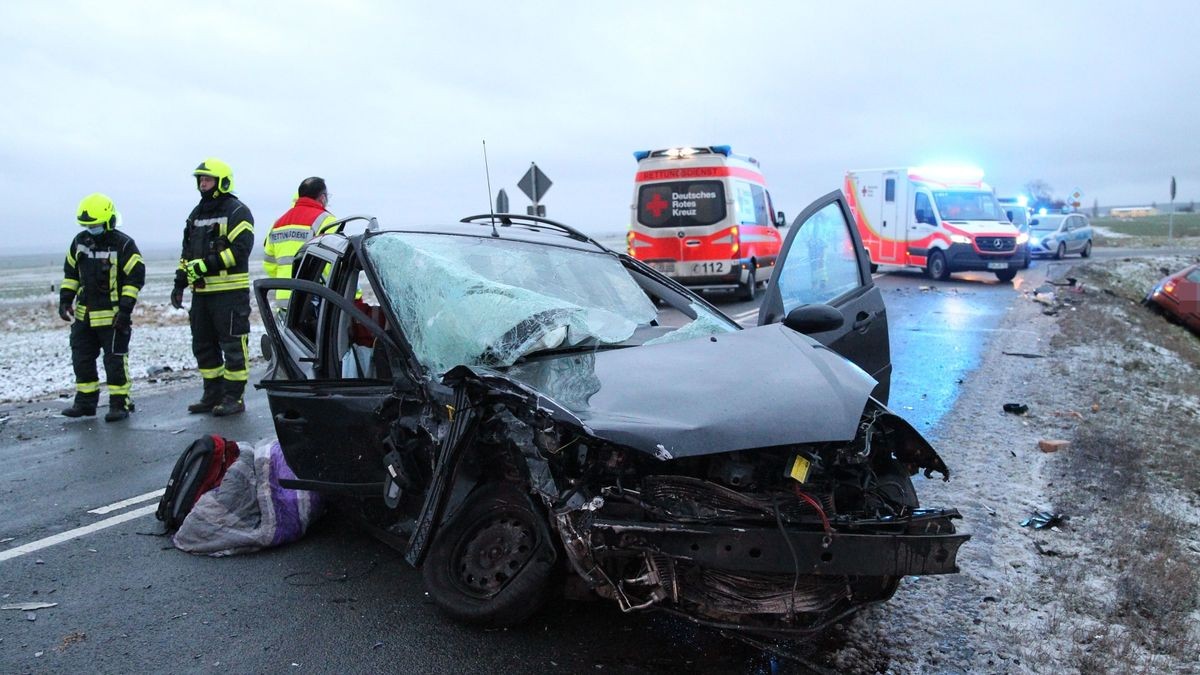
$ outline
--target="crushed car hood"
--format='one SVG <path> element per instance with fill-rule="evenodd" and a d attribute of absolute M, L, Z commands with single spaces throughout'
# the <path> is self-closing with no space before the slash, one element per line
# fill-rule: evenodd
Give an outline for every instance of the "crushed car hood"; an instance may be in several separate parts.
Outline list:
<path fill-rule="evenodd" d="M 557 418 L 566 415 L 594 436 L 666 459 L 798 443 L 852 440 L 876 381 L 853 364 L 812 339 L 778 324 L 680 342 L 533 359 L 502 371 L 483 368 L 469 368 L 476 376 L 497 386 L 500 379 L 543 398 L 538 405 L 557 409 Z"/>

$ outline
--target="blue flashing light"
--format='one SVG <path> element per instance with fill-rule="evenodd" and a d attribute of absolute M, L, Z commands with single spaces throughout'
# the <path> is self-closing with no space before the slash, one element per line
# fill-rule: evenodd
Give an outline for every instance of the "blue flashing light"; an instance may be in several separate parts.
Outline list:
<path fill-rule="evenodd" d="M 731 145 L 718 145 L 716 146 L 710 146 L 710 151 L 729 157 L 732 152 Z"/>
<path fill-rule="evenodd" d="M 633 154 L 636 160 L 639 161 L 643 160 L 649 157 L 652 151 L 646 150 L 640 151 L 634 151 Z"/>
<path fill-rule="evenodd" d="M 1039 209 L 1039 215 L 1047 215 L 1048 211 L 1047 208 L 1043 207 Z"/>
<path fill-rule="evenodd" d="M 1024 195 L 1018 195 L 1016 199 L 1018 205 L 1024 207 L 1028 206 L 1028 198 Z"/>

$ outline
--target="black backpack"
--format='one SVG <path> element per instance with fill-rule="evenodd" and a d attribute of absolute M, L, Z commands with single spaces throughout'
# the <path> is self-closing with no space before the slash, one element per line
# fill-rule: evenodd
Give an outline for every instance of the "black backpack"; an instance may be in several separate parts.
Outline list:
<path fill-rule="evenodd" d="M 239 449 L 235 442 L 215 435 L 207 435 L 192 442 L 179 458 L 172 472 L 156 512 L 156 518 L 164 523 L 169 531 L 178 529 L 199 498 L 205 493 L 219 485 L 227 470 L 238 459 Z"/>

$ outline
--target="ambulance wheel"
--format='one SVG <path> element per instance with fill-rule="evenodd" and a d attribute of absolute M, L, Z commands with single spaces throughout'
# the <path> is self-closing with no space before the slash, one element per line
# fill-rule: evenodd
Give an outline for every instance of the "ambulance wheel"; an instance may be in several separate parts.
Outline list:
<path fill-rule="evenodd" d="M 943 281 L 950 277 L 950 273 L 948 265 L 943 252 L 939 250 L 935 250 L 930 255 L 927 262 L 926 273 L 929 277 L 936 280 Z"/>
<path fill-rule="evenodd" d="M 1065 242 L 1060 242 L 1057 248 L 1054 256 L 1056 260 L 1061 260 L 1065 257 L 1066 251 L 1066 247 Z"/>
<path fill-rule="evenodd" d="M 878 264 L 871 262 L 869 268 L 871 273 L 873 274 L 877 273 L 878 269 Z"/>
<path fill-rule="evenodd" d="M 995 274 L 999 281 L 1004 282 L 1011 282 L 1015 278 L 1017 271 L 1012 269 L 1006 269 L 1008 270 L 997 271 Z"/>
<path fill-rule="evenodd" d="M 740 299 L 748 301 L 752 301 L 756 299 L 758 289 L 755 269 L 752 266 L 748 271 L 748 278 L 746 283 L 740 288 L 739 295 Z"/>

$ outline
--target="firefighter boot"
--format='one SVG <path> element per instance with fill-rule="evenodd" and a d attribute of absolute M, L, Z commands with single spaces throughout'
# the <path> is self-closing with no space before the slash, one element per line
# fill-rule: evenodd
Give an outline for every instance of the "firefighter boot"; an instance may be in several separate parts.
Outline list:
<path fill-rule="evenodd" d="M 220 417 L 242 413 L 246 410 L 242 398 L 234 398 L 227 396 L 222 402 L 213 408 L 212 412 L 213 416 Z"/>
<path fill-rule="evenodd" d="M 87 416 L 95 416 L 100 393 L 81 393 L 77 392 L 72 406 L 63 410 L 62 415 L 72 418 L 77 418 Z"/>
<path fill-rule="evenodd" d="M 110 398 L 109 409 L 104 418 L 105 422 L 114 422 L 128 418 L 130 412 L 134 412 L 134 405 L 126 395 L 112 395 Z"/>
<path fill-rule="evenodd" d="M 213 411 L 222 400 L 223 393 L 223 380 L 220 378 L 212 378 L 210 379 L 205 379 L 203 393 L 201 400 L 188 406 L 188 414 L 207 413 Z"/>
<path fill-rule="evenodd" d="M 238 382 L 226 382 L 224 389 L 224 397 L 221 403 L 213 408 L 212 414 L 217 417 L 226 416 L 243 413 L 245 409 L 243 398 L 244 383 Z"/>

